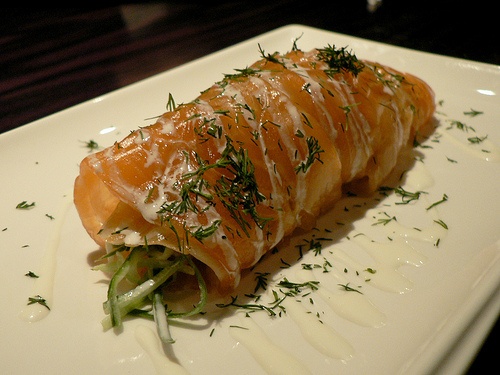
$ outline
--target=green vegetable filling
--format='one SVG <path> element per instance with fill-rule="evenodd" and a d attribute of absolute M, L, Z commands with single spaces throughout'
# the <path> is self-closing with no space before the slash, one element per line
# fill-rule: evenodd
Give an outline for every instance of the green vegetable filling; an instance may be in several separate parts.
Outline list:
<path fill-rule="evenodd" d="M 138 316 L 155 320 L 160 338 L 167 343 L 174 342 L 169 332 L 169 319 L 188 317 L 200 313 L 206 304 L 208 296 L 206 284 L 199 270 L 191 256 L 179 253 L 160 245 L 146 245 L 131 247 L 123 245 L 110 245 L 108 253 L 102 259 L 108 261 L 93 268 L 97 270 L 101 270 L 112 274 L 107 293 L 107 299 L 103 305 L 104 311 L 107 315 L 102 322 L 104 329 L 116 328 L 122 329 L 124 318 L 128 315 Z M 192 275 L 196 278 L 200 292 L 200 300 L 191 310 L 180 312 L 171 312 L 163 296 L 163 289 L 175 280 L 182 274 Z"/>

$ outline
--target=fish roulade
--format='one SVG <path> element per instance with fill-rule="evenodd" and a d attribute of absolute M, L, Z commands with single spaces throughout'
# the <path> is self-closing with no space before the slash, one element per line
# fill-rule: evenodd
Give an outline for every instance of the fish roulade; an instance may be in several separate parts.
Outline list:
<path fill-rule="evenodd" d="M 106 248 L 110 259 L 119 255 L 121 259 L 115 270 L 122 266 L 134 249 L 142 249 L 133 276 L 126 277 L 141 282 L 157 274 L 162 264 L 172 266 L 180 255 L 188 260 L 165 280 L 173 279 L 175 274 L 194 275 L 193 267 L 200 267 L 201 274 L 221 291 L 228 291 L 238 286 L 242 271 L 252 266 L 266 253 L 297 228 L 312 228 L 315 218 L 338 201 L 346 183 L 368 191 L 374 191 L 394 168 L 399 154 L 412 147 L 415 135 L 430 122 L 435 110 L 434 94 L 431 88 L 419 78 L 373 62 L 360 60 L 344 48 L 326 47 L 304 52 L 295 47 L 286 54 L 267 54 L 260 48 L 261 59 L 250 66 L 228 74 L 190 102 L 171 106 L 154 124 L 137 129 L 115 144 L 83 159 L 74 188 L 74 201 L 84 227 L 97 244 Z M 147 266 L 153 257 L 156 262 L 154 267 Z"/>

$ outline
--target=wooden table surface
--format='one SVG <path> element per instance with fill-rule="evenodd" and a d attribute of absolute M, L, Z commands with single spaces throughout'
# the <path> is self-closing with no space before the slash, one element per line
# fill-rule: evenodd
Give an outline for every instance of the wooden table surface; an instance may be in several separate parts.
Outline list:
<path fill-rule="evenodd" d="M 495 24 L 495 12 L 491 3 L 483 0 L 461 4 L 456 1 L 416 1 L 384 0 L 378 3 L 378 8 L 369 10 L 366 0 L 317 2 L 290 0 L 276 0 L 261 2 L 235 1 L 217 1 L 204 4 L 188 1 L 167 1 L 156 3 L 130 4 L 99 8 L 71 9 L 0 9 L 0 133 L 7 131 L 135 82 L 281 26 L 297 23 L 418 50 L 492 64 L 500 65 L 499 31 Z M 476 373 L 489 363 L 496 369 L 494 356 L 499 353 L 498 328 L 495 326 L 468 372 Z"/>

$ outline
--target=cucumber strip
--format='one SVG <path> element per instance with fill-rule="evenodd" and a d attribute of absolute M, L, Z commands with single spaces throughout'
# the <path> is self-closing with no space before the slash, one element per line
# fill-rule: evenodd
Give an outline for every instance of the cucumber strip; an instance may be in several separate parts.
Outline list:
<path fill-rule="evenodd" d="M 111 319 L 111 326 L 121 327 L 122 323 L 122 315 L 117 305 L 118 303 L 118 294 L 117 292 L 119 283 L 125 278 L 130 269 L 133 259 L 139 254 L 140 248 L 134 248 L 114 275 L 111 279 L 109 284 L 107 296 L 108 300 L 107 306 L 109 309 L 109 315 Z"/>
<path fill-rule="evenodd" d="M 196 306 L 191 310 L 186 312 L 180 313 L 169 313 L 169 317 L 188 317 L 200 313 L 205 306 L 208 298 L 208 292 L 205 281 L 201 273 L 198 268 L 190 257 L 187 257 L 187 261 L 192 268 L 196 277 L 199 286 L 200 292 L 200 300 Z"/>
<path fill-rule="evenodd" d="M 121 323 L 121 319 L 130 311 L 141 305 L 144 299 L 157 288 L 163 284 L 168 278 L 177 272 L 181 268 L 188 257 L 181 255 L 171 264 L 171 266 L 162 270 L 153 277 L 144 282 L 128 292 L 118 295 L 114 294 L 116 291 L 116 281 L 112 283 L 110 281 L 110 290 L 113 284 L 114 291 L 108 293 L 107 307 L 109 308 L 110 314 L 103 319 L 101 323 L 105 329 L 109 329 L 110 327 L 117 326 L 116 322 Z M 121 269 L 118 272 L 122 278 Z M 115 274 L 111 281 L 118 275 Z M 133 254 L 131 253 L 129 257 Z"/>
<path fill-rule="evenodd" d="M 158 334 L 161 340 L 166 344 L 171 344 L 175 342 L 170 333 L 170 331 L 166 312 L 161 293 L 155 292 L 154 296 L 153 305 L 154 318 L 156 325 Z"/>

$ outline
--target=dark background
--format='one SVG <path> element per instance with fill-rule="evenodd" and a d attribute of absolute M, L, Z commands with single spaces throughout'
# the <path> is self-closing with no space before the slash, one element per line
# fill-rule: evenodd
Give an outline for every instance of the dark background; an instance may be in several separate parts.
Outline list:
<path fill-rule="evenodd" d="M 422 0 L 416 1 L 384 0 L 375 12 L 368 11 L 366 0 L 317 2 L 285 0 L 273 0 L 265 2 L 226 1 L 203 4 L 187 1 L 170 1 L 137 5 L 131 4 L 99 9 L 1 9 L 0 21 L 0 132 L 11 129 L 160 72 L 283 25 L 298 23 L 373 40 L 424 51 L 500 65 L 499 35 L 496 12 L 486 1 L 464 2 L 452 1 L 446 2 Z"/>
<path fill-rule="evenodd" d="M 291 23 L 297 23 L 413 49 L 486 63 L 500 65 L 500 50 L 498 16 L 492 2 L 427 1 L 383 0 L 375 11 L 369 11 L 365 0 L 319 2 L 286 0 L 262 1 L 219 1 L 204 3 L 185 1 L 148 2 L 140 4 L 118 4 L 100 8 L 0 8 L 0 133 L 7 131 L 85 101 L 257 35 Z M 499 352 L 498 328 L 494 328 L 469 370 L 469 374 L 484 373 L 485 368 L 498 368 L 495 357 Z"/>

